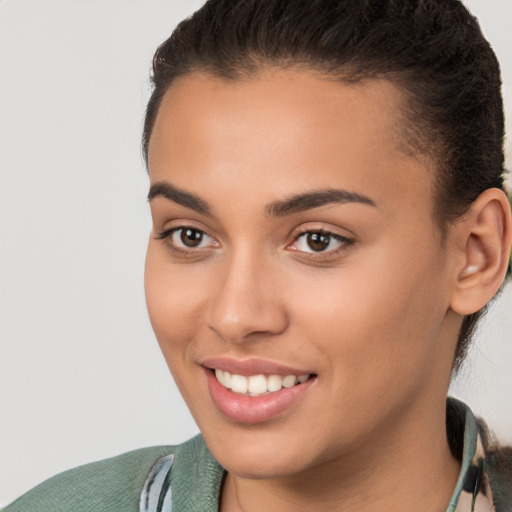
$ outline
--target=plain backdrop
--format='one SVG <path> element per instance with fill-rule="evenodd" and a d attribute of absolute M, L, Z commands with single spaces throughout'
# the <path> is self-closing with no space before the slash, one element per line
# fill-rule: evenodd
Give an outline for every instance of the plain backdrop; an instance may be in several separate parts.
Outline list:
<path fill-rule="evenodd" d="M 168 36 L 176 23 L 200 5 L 200 0 L 0 0 L 0 442 L 0 507 L 44 479 L 67 468 L 144 446 L 179 443 L 198 432 L 168 373 L 147 319 L 143 291 L 143 263 L 150 222 L 146 199 L 148 181 L 140 155 L 140 137 L 143 111 L 149 94 L 149 68 L 154 48 Z M 491 311 L 461 377 L 454 384 L 453 393 L 467 401 L 478 414 L 482 414 L 503 440 L 512 441 L 512 291 L 510 285 Z M 474 0 L 466 2 L 477 16 L 501 61 L 504 78 L 504 92 L 510 119 L 512 92 L 512 0 Z M 512 163 L 511 139 L 507 143 L 508 166 Z"/>

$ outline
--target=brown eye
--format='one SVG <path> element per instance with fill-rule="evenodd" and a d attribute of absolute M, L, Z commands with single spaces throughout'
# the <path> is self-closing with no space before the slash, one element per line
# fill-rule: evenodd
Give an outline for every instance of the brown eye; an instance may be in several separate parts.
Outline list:
<path fill-rule="evenodd" d="M 307 234 L 306 242 L 309 248 L 316 252 L 321 252 L 328 248 L 329 244 L 331 240 L 331 236 L 327 234 L 319 232 L 312 232 Z"/>
<path fill-rule="evenodd" d="M 183 245 L 187 247 L 198 247 L 201 243 L 204 236 L 204 232 L 196 229 L 188 228 L 179 229 L 180 233 L 180 239 Z"/>
<path fill-rule="evenodd" d="M 353 244 L 351 240 L 338 234 L 329 232 L 327 231 L 319 230 L 317 231 L 305 231 L 296 238 L 294 242 L 289 248 L 295 251 L 312 254 L 316 253 L 320 256 L 322 253 L 326 256 L 335 254 Z"/>
<path fill-rule="evenodd" d="M 165 241 L 165 244 L 168 248 L 177 258 L 190 256 L 197 257 L 200 255 L 210 254 L 212 249 L 216 249 L 220 246 L 218 242 L 204 231 L 200 229 L 190 226 L 180 226 L 182 227 L 172 228 L 158 233 L 156 237 L 159 240 Z"/>

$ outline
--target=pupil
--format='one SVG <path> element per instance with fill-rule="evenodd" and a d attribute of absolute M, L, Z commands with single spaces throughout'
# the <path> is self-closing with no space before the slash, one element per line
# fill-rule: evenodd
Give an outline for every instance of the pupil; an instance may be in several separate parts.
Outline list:
<path fill-rule="evenodd" d="M 309 233 L 307 237 L 307 241 L 308 245 L 312 250 L 317 251 L 321 251 L 325 250 L 328 246 L 330 241 L 330 236 L 322 233 Z"/>
<path fill-rule="evenodd" d="M 188 247 L 197 247 L 201 242 L 203 237 L 203 233 L 201 231 L 193 229 L 182 229 L 180 238 L 184 245 Z"/>

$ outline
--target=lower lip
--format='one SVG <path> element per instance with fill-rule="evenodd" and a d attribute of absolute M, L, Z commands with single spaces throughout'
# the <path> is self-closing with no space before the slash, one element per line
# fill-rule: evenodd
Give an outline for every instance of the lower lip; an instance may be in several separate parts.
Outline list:
<path fill-rule="evenodd" d="M 265 422 L 275 418 L 299 402 L 315 380 L 317 378 L 310 378 L 303 383 L 297 384 L 289 388 L 282 388 L 281 390 L 256 397 L 235 393 L 221 385 L 211 370 L 205 368 L 206 375 L 209 391 L 213 401 L 219 410 L 227 417 L 236 422 L 247 424 L 255 424 Z"/>

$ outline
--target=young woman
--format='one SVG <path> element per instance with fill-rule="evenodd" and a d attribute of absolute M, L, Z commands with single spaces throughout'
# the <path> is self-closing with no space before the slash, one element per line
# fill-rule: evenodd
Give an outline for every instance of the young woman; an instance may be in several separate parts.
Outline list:
<path fill-rule="evenodd" d="M 484 426 L 463 403 L 447 398 L 450 377 L 463 361 L 476 322 L 503 282 L 509 263 L 512 229 L 510 206 L 503 188 L 503 120 L 498 63 L 475 21 L 457 0 L 392 1 L 326 0 L 293 3 L 286 0 L 211 0 L 191 18 L 183 22 L 154 55 L 154 91 L 147 108 L 143 144 L 150 180 L 149 199 L 153 221 L 146 262 L 146 296 L 151 322 L 171 372 L 202 433 L 182 446 L 149 448 L 73 470 L 44 483 L 9 506 L 5 512 L 50 510 L 141 511 L 383 511 L 508 511 L 512 503 L 511 452 L 491 445 Z"/>

